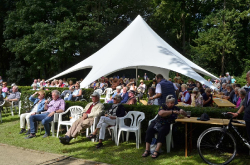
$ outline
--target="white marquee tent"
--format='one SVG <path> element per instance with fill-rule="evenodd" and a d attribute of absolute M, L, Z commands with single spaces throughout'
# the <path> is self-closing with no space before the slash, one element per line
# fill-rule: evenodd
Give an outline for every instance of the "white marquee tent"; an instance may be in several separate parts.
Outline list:
<path fill-rule="evenodd" d="M 81 88 L 87 88 L 90 83 L 99 78 L 103 76 L 107 76 L 113 73 L 121 70 L 128 69 L 136 68 L 146 70 L 152 72 L 156 74 L 162 74 L 167 80 L 169 77 L 169 71 L 171 70 L 187 76 L 200 82 L 214 89 L 214 87 L 196 72 L 206 75 L 212 78 L 218 78 L 211 74 L 186 58 L 178 52 L 167 43 L 150 28 L 147 23 L 143 20 L 141 16 L 137 16 L 137 18 L 123 31 L 115 38 L 105 46 L 101 49 L 86 59 L 72 67 L 57 75 L 49 79 L 50 80 L 57 78 L 72 72 L 88 68 L 92 68 L 90 72 L 80 84 Z"/>

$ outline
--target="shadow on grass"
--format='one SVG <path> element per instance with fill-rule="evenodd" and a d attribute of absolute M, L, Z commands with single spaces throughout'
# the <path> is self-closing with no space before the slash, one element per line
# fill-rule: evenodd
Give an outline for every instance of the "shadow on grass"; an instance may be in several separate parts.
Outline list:
<path fill-rule="evenodd" d="M 164 152 L 156 159 L 152 159 L 150 156 L 146 158 L 141 157 L 145 149 L 144 145 L 146 144 L 142 143 L 140 149 L 136 149 L 136 147 L 135 143 L 125 142 L 119 144 L 117 147 L 113 141 L 105 141 L 103 147 L 99 149 L 95 147 L 98 143 L 97 142 L 93 143 L 88 141 L 89 142 L 85 142 L 85 138 L 84 137 L 84 142 L 82 140 L 78 140 L 70 144 L 69 146 L 60 151 L 74 157 L 86 159 L 90 159 L 95 161 L 108 163 L 115 164 L 124 164 L 124 162 L 126 162 L 125 164 L 152 164 L 156 163 L 159 164 L 163 163 L 180 164 L 190 165 L 197 164 L 202 164 L 203 162 L 201 158 L 196 154 L 187 158 L 184 158 L 184 149 L 180 150 L 172 150 L 172 152 L 168 153 Z M 79 143 L 86 143 L 81 146 L 73 146 L 78 143 Z M 164 146 L 163 149 L 165 149 Z"/>
<path fill-rule="evenodd" d="M 4 123 L 16 121 L 20 119 L 18 115 L 16 114 L 15 113 L 13 117 L 10 113 L 6 113 L 6 114 L 2 112 L 2 122 Z"/>

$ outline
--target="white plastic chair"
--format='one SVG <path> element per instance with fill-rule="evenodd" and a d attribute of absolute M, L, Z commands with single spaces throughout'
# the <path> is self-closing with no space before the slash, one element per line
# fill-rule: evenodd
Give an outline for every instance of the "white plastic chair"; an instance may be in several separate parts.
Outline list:
<path fill-rule="evenodd" d="M 100 93 L 98 94 L 101 96 L 103 92 L 102 93 L 102 89 L 96 89 L 94 92 Z"/>
<path fill-rule="evenodd" d="M 1 101 L 0 108 L 2 108 L 2 110 L 0 110 L 0 118 L 2 124 L 2 113 L 3 107 L 1 106 L 5 104 L 5 101 L 3 101 L 2 103 Z"/>
<path fill-rule="evenodd" d="M 126 138 L 127 142 L 129 137 L 129 132 L 134 132 L 136 137 L 136 146 L 138 150 L 139 148 L 139 143 L 141 143 L 141 123 L 145 118 L 145 114 L 143 112 L 135 111 L 129 111 L 127 115 L 125 117 L 119 118 L 119 130 L 118 132 L 117 147 L 119 144 L 120 135 L 122 131 L 126 131 L 127 133 Z M 131 123 L 130 126 L 126 126 L 124 122 L 124 118 L 125 119 L 127 118 L 131 119 Z"/>
<path fill-rule="evenodd" d="M 19 109 L 19 113 L 21 110 L 21 100 L 17 101 L 13 101 L 11 102 L 11 106 L 7 107 L 5 107 L 5 110 L 7 110 L 7 108 L 10 108 L 12 116 L 14 116 L 13 107 L 15 110 L 15 112 L 17 112 L 16 107 L 20 108 Z M 21 98 L 21 94 L 20 92 L 20 96 Z"/>
<path fill-rule="evenodd" d="M 174 147 L 174 146 L 172 134 L 172 130 L 173 124 L 170 124 L 170 129 L 168 135 L 166 137 L 166 145 L 167 153 L 169 153 L 171 148 L 171 147 L 170 147 L 172 143 L 172 147 L 173 149 Z M 152 121 L 154 121 L 158 116 L 157 114 L 154 119 L 150 120 L 148 125 L 150 125 Z M 155 138 L 157 139 L 157 134 L 155 134 Z"/>
<path fill-rule="evenodd" d="M 98 123 L 99 119 L 100 118 L 96 117 L 95 116 L 93 124 L 91 125 L 90 129 L 88 128 L 86 128 L 86 137 L 88 137 L 89 133 L 89 129 L 92 134 L 94 131 L 95 131 L 97 123 Z M 93 142 L 94 142 L 94 139 L 90 140 Z"/>
<path fill-rule="evenodd" d="M 51 128 L 52 136 L 53 138 L 55 136 L 55 132 L 54 134 L 55 130 L 54 128 L 55 122 L 58 122 L 59 114 L 61 113 L 55 113 L 54 116 L 53 121 L 51 121 Z M 40 122 L 40 136 L 41 134 L 41 126 L 42 124 L 41 123 L 43 122 Z M 47 113 L 45 112 L 41 112 L 41 114 L 43 113 Z M 37 123 L 37 125 L 38 125 L 38 124 Z"/>
<path fill-rule="evenodd" d="M 105 89 L 105 91 L 101 94 L 105 94 L 106 91 L 106 97 L 104 98 L 105 100 L 105 104 L 109 98 L 110 99 L 112 92 L 112 88 L 109 88 Z M 103 98 L 102 97 L 102 99 L 103 99 Z"/>
<path fill-rule="evenodd" d="M 108 127 L 109 130 L 112 130 L 112 140 L 114 140 L 116 145 L 117 145 L 118 137 L 118 133 L 119 123 L 119 119 L 117 116 L 116 121 L 116 125 Z M 122 140 L 124 141 L 123 131 L 122 134 Z"/>
<path fill-rule="evenodd" d="M 81 117 L 81 112 L 82 114 L 83 108 L 80 106 L 73 106 L 69 107 L 65 112 L 59 114 L 58 126 L 57 133 L 57 137 L 58 137 L 61 124 L 62 125 L 66 125 L 67 130 L 67 132 L 69 128 L 68 127 L 68 126 L 72 126 L 72 125 L 75 121 Z M 62 115 L 67 114 L 70 110 L 70 114 L 71 118 L 69 121 L 63 121 L 62 119 Z"/>

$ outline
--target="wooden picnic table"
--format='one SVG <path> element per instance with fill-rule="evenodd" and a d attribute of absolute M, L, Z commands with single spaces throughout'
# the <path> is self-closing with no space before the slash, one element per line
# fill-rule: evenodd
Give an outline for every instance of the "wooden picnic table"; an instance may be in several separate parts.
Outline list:
<path fill-rule="evenodd" d="M 179 103 L 175 106 L 189 107 L 194 107 L 192 105 L 186 104 L 183 102 L 177 102 Z"/>
<path fill-rule="evenodd" d="M 234 107 L 237 105 L 235 105 L 229 101 L 225 99 L 217 98 L 213 98 L 213 100 L 218 107 Z"/>
<path fill-rule="evenodd" d="M 218 98 L 222 98 L 223 95 L 218 94 L 214 94 L 213 96 Z"/>
<path fill-rule="evenodd" d="M 189 122 L 190 126 L 190 148 L 192 148 L 192 123 L 201 124 L 218 125 L 228 125 L 229 121 L 228 119 L 211 118 L 209 119 L 211 120 L 205 121 L 197 120 L 197 117 L 192 117 L 188 118 L 186 117 L 182 119 L 176 119 L 175 122 L 182 122 L 180 123 L 185 124 L 185 157 L 187 157 L 187 149 L 188 151 L 187 138 L 188 134 L 187 129 L 187 125 Z M 244 124 L 232 123 L 233 125 L 238 126 L 245 126 Z M 245 121 L 242 120 L 237 120 L 243 122 Z"/>
<path fill-rule="evenodd" d="M 147 105 L 147 101 L 145 100 L 140 100 L 140 101 L 143 105 Z"/>

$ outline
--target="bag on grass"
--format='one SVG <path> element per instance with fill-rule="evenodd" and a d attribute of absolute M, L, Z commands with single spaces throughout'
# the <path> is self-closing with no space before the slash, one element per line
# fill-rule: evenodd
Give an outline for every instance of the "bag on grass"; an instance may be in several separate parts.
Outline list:
<path fill-rule="evenodd" d="M 157 139 L 155 138 L 154 137 L 150 145 L 150 152 L 152 155 L 155 150 L 157 145 Z"/>

